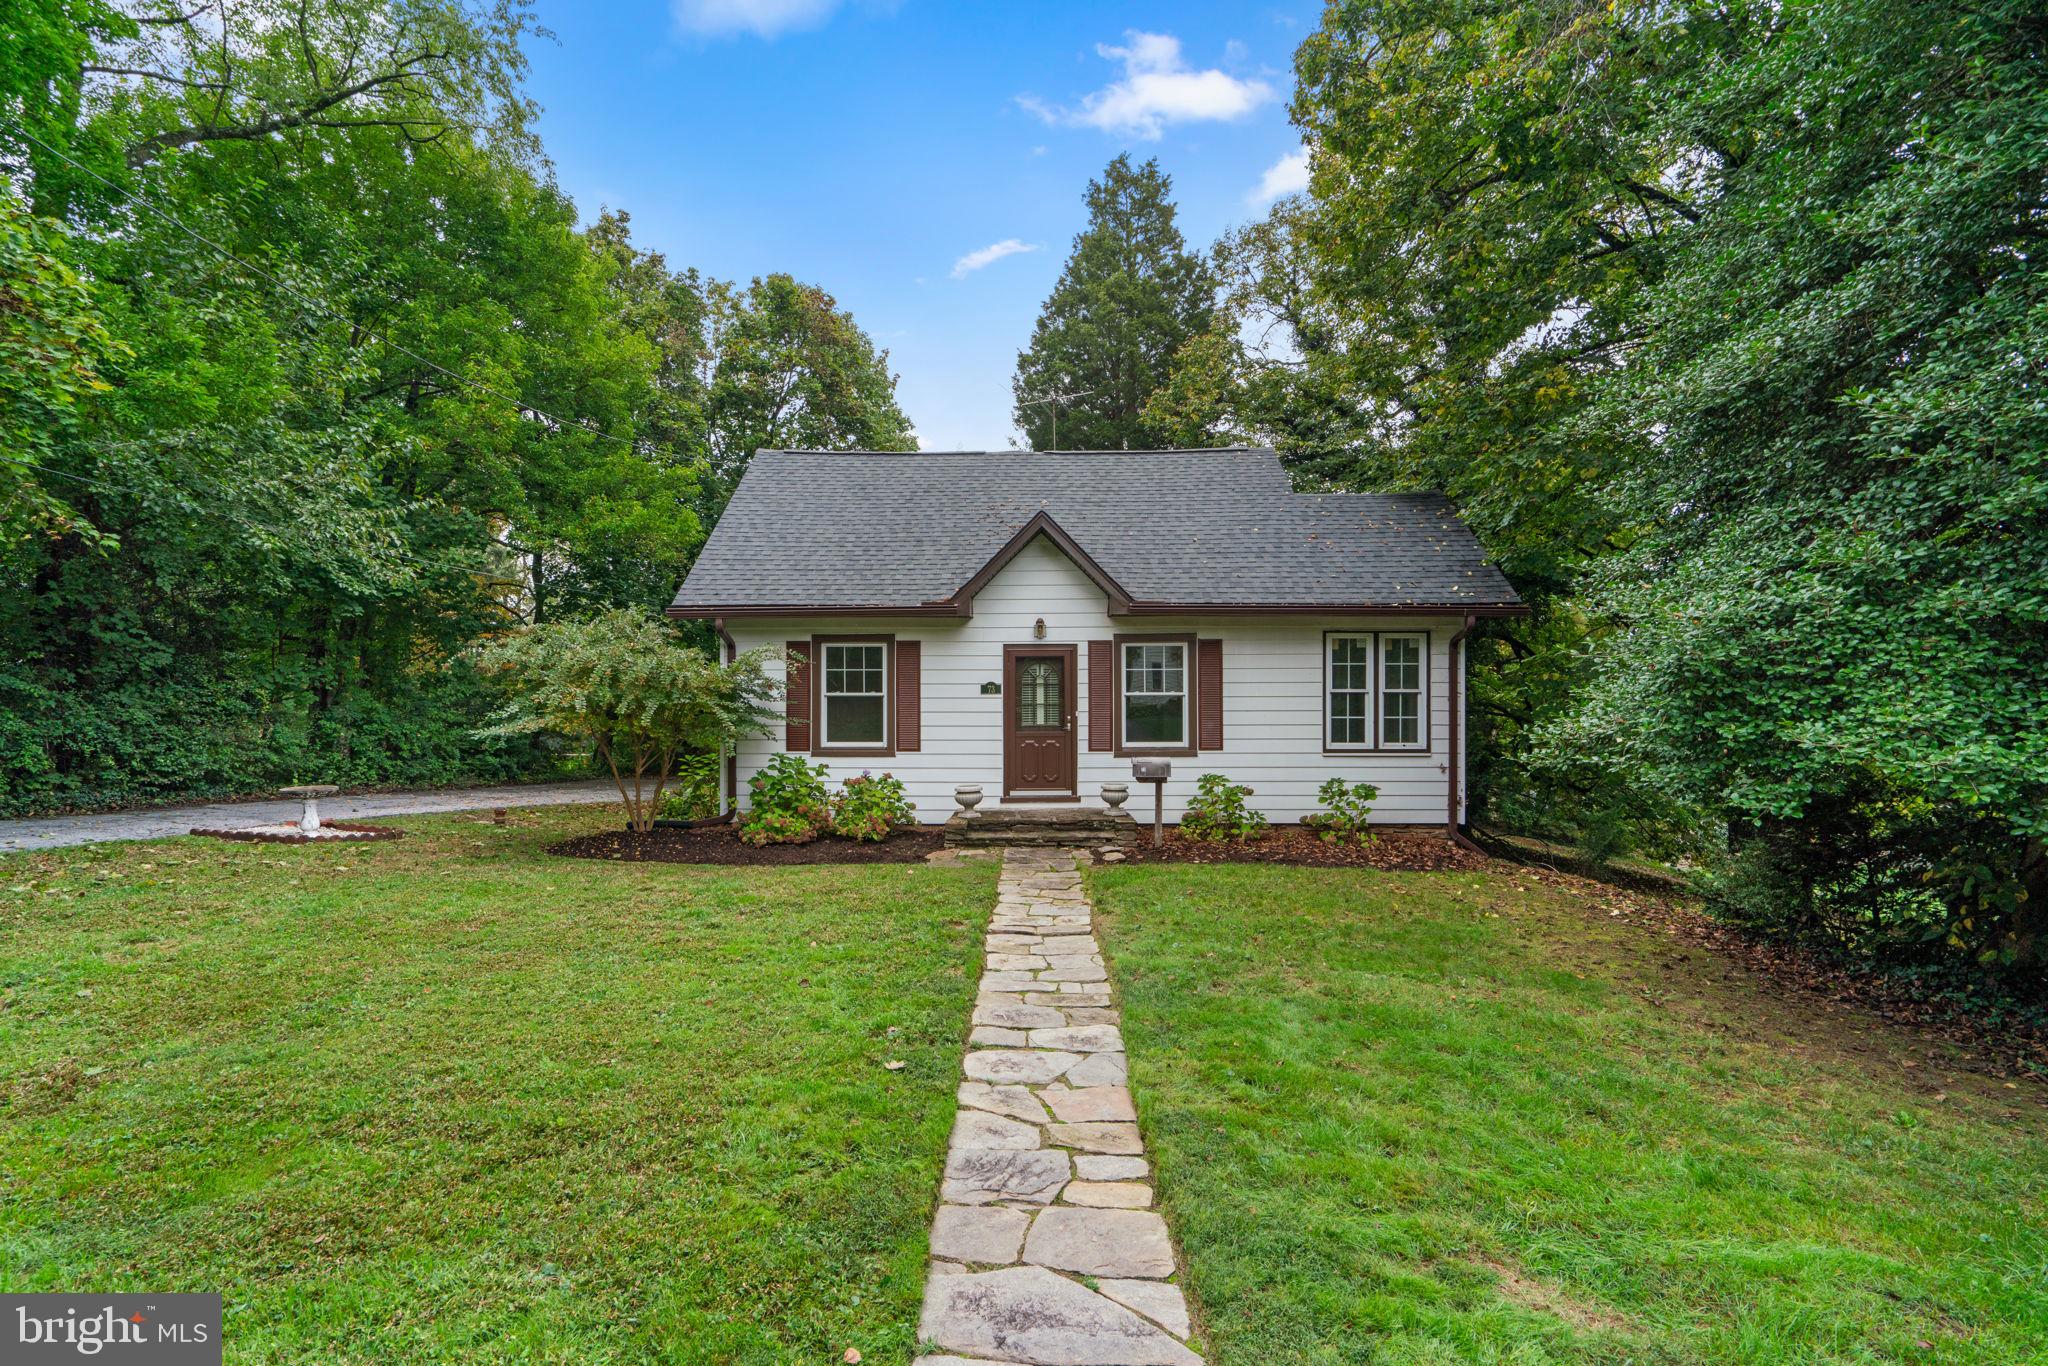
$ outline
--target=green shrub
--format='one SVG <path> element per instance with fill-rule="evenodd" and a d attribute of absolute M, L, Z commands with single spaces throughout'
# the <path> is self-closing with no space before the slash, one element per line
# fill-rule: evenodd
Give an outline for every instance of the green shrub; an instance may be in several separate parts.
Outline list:
<path fill-rule="evenodd" d="M 719 815 L 719 778 L 720 756 L 712 752 L 687 755 L 677 763 L 675 773 L 663 797 L 659 814 L 665 820 L 705 820 Z"/>
<path fill-rule="evenodd" d="M 1348 784 L 1340 777 L 1333 777 L 1322 784 L 1318 791 L 1318 800 L 1327 809 L 1304 818 L 1304 824 L 1326 842 L 1339 843 L 1347 841 L 1367 843 L 1376 839 L 1369 826 L 1369 816 L 1373 803 L 1380 794 L 1376 786 L 1366 782 Z"/>
<path fill-rule="evenodd" d="M 1230 783 L 1222 774 L 1203 774 L 1198 780 L 1196 797 L 1188 804 L 1179 828 L 1186 837 L 1208 841 L 1234 840 L 1242 842 L 1260 838 L 1269 826 L 1266 817 L 1248 806 L 1246 799 L 1254 793 L 1249 786 Z"/>
<path fill-rule="evenodd" d="M 864 841 L 882 841 L 895 828 L 914 823 L 915 812 L 905 795 L 902 781 L 887 773 L 876 777 L 864 772 L 860 776 L 848 779 L 834 804 L 831 828 L 833 833 L 842 837 Z"/>
<path fill-rule="evenodd" d="M 814 841 L 820 832 L 819 827 L 797 816 L 774 812 L 749 813 L 740 828 L 739 838 L 744 842 L 754 846 L 773 844 L 799 844 Z"/>
<path fill-rule="evenodd" d="M 778 752 L 750 779 L 750 808 L 741 824 L 741 840 L 755 845 L 808 842 L 832 821 L 832 803 L 825 785 L 827 766 L 811 764 L 799 755 Z"/>

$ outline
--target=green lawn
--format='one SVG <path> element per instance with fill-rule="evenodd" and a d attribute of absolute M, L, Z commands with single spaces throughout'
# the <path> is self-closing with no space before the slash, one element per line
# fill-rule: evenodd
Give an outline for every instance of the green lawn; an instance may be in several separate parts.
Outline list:
<path fill-rule="evenodd" d="M 0 858 L 0 1287 L 223 1291 L 230 1362 L 824 1362 L 856 1347 L 872 1362 L 901 1361 L 912 1351 L 930 1219 L 994 871 L 913 866 L 765 870 L 586 863 L 545 856 L 544 845 L 618 819 L 589 808 L 517 813 L 507 829 L 456 816 L 406 822 L 411 838 L 355 848 L 254 846 L 190 840 Z"/>
<path fill-rule="evenodd" d="M 1613 920 L 1598 904 L 1508 876 L 1129 866 L 1093 874 L 1112 971 L 1122 992 L 1135 1091 L 1208 1342 L 1224 1366 L 1296 1362 L 1927 1362 L 2048 1362 L 2048 1125 L 2040 1095 L 1957 1073 L 1937 1050 L 1854 1015 L 1792 1000 L 1667 937 Z"/>

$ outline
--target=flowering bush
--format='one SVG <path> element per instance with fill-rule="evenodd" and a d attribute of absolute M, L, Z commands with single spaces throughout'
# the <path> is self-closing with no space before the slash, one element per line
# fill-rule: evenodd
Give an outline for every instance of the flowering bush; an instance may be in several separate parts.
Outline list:
<path fill-rule="evenodd" d="M 864 772 L 858 777 L 848 779 L 834 805 L 831 826 L 833 833 L 842 837 L 865 841 L 881 841 L 896 827 L 911 824 L 915 818 L 914 810 L 906 798 L 902 781 L 887 773 L 876 777 Z"/>
<path fill-rule="evenodd" d="M 1205 841 L 1235 840 L 1242 842 L 1260 838 L 1268 827 L 1267 817 L 1249 807 L 1245 799 L 1254 794 L 1250 786 L 1229 783 L 1222 774 L 1204 774 L 1198 779 L 1196 796 L 1188 805 L 1180 823 L 1180 831 L 1184 836 Z"/>
<path fill-rule="evenodd" d="M 773 844 L 799 844 L 809 842 L 817 838 L 820 830 L 817 826 L 796 816 L 773 812 L 751 812 L 740 828 L 739 838 L 744 842 L 754 846 Z"/>
<path fill-rule="evenodd" d="M 1326 842 L 1338 843 L 1350 840 L 1363 844 L 1374 840 L 1368 821 L 1372 804 L 1380 794 L 1377 786 L 1364 782 L 1349 785 L 1341 777 L 1332 777 L 1318 789 L 1318 799 L 1328 810 L 1306 816 L 1302 822 Z"/>
<path fill-rule="evenodd" d="M 812 765 L 799 755 L 778 752 L 750 780 L 751 803 L 740 828 L 740 839 L 752 845 L 808 842 L 832 822 L 832 802 L 825 785 L 826 765 Z"/>

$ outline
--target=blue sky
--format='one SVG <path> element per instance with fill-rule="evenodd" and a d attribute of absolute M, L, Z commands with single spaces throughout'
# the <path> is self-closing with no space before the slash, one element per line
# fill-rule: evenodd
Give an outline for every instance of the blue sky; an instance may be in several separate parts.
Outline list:
<path fill-rule="evenodd" d="M 783 270 L 829 289 L 891 356 L 902 404 L 929 449 L 1000 448 L 1011 441 L 1009 378 L 1083 219 L 1084 184 L 1120 151 L 1157 158 L 1173 180 L 1183 233 L 1197 246 L 1261 211 L 1261 190 L 1287 181 L 1281 162 L 1300 148 L 1286 117 L 1293 49 L 1316 23 L 1321 5 L 994 3 L 857 0 L 539 0 L 538 15 L 558 41 L 531 43 L 531 91 L 545 109 L 538 131 L 586 222 L 605 204 L 631 213 L 636 241 L 723 279 Z"/>

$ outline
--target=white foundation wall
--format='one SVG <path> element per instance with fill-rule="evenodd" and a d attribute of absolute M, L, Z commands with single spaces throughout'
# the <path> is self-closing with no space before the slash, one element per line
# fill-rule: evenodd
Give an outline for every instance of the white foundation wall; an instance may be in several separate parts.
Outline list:
<path fill-rule="evenodd" d="M 1088 749 L 1088 641 L 1123 635 L 1190 633 L 1223 641 L 1224 748 L 1171 759 L 1173 775 L 1164 792 L 1166 820 L 1176 823 L 1201 774 L 1218 771 L 1255 789 L 1251 804 L 1276 823 L 1292 823 L 1319 808 L 1315 790 L 1332 775 L 1375 784 L 1381 791 L 1372 816 L 1376 823 L 1442 825 L 1446 818 L 1451 681 L 1447 642 L 1463 625 L 1462 618 L 1270 616 L 1109 617 L 1105 594 L 1043 537 L 1021 551 L 976 597 L 971 618 L 848 616 L 744 618 L 726 624 L 739 651 L 819 636 L 887 635 L 921 642 L 922 748 L 885 757 L 808 756 L 828 766 L 833 783 L 866 770 L 896 774 L 925 824 L 942 822 L 958 810 L 953 788 L 972 782 L 984 787 L 983 811 L 1000 806 L 1003 786 L 1003 709 L 1011 698 L 981 693 L 983 683 L 1003 681 L 1004 645 L 1073 645 L 1076 653 L 1075 708 L 1079 802 L 1098 806 L 1104 782 L 1131 783 L 1129 810 L 1143 822 L 1151 820 L 1151 788 L 1131 781 L 1131 757 Z M 1323 635 L 1328 630 L 1428 632 L 1426 750 L 1328 755 L 1323 752 Z M 784 744 L 781 727 L 771 736 L 744 743 L 737 756 L 740 803 L 746 805 L 747 778 Z M 1042 616 L 1047 626 L 1043 642 L 1034 638 L 1034 623 Z"/>

